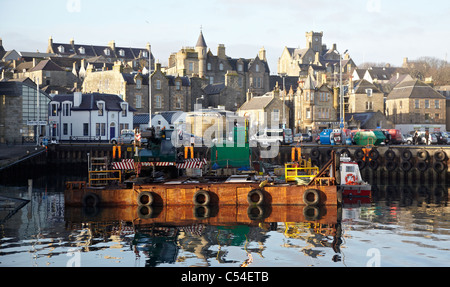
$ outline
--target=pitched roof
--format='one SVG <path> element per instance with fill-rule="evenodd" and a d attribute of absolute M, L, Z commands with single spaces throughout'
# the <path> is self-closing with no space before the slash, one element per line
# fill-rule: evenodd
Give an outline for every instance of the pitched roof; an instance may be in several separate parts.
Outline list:
<path fill-rule="evenodd" d="M 197 42 L 196 47 L 204 47 L 206 48 L 207 46 L 203 36 L 202 31 L 200 31 L 200 34 Z"/>
<path fill-rule="evenodd" d="M 366 89 L 372 89 L 373 93 L 380 93 L 380 90 L 373 84 L 366 80 L 363 79 L 355 82 L 354 83 L 354 87 L 353 89 L 355 94 L 366 94 Z"/>
<path fill-rule="evenodd" d="M 308 74 L 308 76 L 306 80 L 304 85 L 303 90 L 315 90 L 316 87 L 314 81 L 316 80 L 314 80 L 312 75 L 310 74 Z"/>
<path fill-rule="evenodd" d="M 263 109 L 270 104 L 275 97 L 274 96 L 274 95 L 269 93 L 269 94 L 264 95 L 262 96 L 254 97 L 248 101 L 243 104 L 240 108 L 240 110 L 250 110 Z"/>
<path fill-rule="evenodd" d="M 419 99 L 424 98 L 445 99 L 445 97 L 441 94 L 428 85 L 418 80 L 410 80 L 406 79 L 397 85 L 388 95 L 387 100 L 406 98 L 414 98 Z"/>
<path fill-rule="evenodd" d="M 76 107 L 72 107 L 72 110 L 98 110 L 97 101 L 105 101 L 105 110 L 112 111 L 122 111 L 120 104 L 125 101 L 118 96 L 113 94 L 90 93 L 88 94 L 82 94 L 82 100 L 80 106 Z M 69 101 L 73 102 L 74 94 L 64 94 L 62 95 L 55 95 L 52 100 L 60 102 Z M 129 105 L 129 111 L 137 111 Z"/>
<path fill-rule="evenodd" d="M 36 66 L 30 69 L 29 72 L 40 71 L 40 70 L 47 71 L 64 71 L 64 69 L 63 69 L 51 60 L 44 60 L 40 62 L 39 62 Z"/>

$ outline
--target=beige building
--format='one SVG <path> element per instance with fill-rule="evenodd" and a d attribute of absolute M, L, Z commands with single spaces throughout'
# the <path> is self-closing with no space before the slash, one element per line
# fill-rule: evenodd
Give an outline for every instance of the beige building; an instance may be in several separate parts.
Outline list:
<path fill-rule="evenodd" d="M 354 82 L 350 81 L 350 88 L 348 93 L 345 97 L 345 113 L 358 113 L 375 112 L 379 111 L 384 113 L 384 93 L 379 90 L 375 85 L 363 79 L 353 83 Z"/>
<path fill-rule="evenodd" d="M 314 77 L 309 74 L 305 81 L 300 83 L 300 85 L 294 98 L 294 131 L 297 132 L 318 131 L 327 128 L 332 128 L 338 126 L 339 122 L 337 118 L 335 98 L 333 90 L 324 83 L 317 87 Z"/>
<path fill-rule="evenodd" d="M 285 114 L 286 126 L 289 127 L 289 116 L 290 110 L 286 104 L 283 109 L 283 102 L 279 95 L 279 90 L 275 90 L 262 96 L 258 96 L 250 98 L 239 108 L 238 115 L 247 119 L 249 119 L 250 128 L 254 131 L 261 130 L 265 128 L 278 128 L 284 123 L 283 110 Z"/>
<path fill-rule="evenodd" d="M 389 94 L 386 101 L 386 115 L 396 126 L 399 129 L 404 133 L 416 130 L 424 130 L 428 129 L 430 132 L 446 130 L 446 98 L 428 85 L 418 80 L 405 80 L 398 84 Z"/>

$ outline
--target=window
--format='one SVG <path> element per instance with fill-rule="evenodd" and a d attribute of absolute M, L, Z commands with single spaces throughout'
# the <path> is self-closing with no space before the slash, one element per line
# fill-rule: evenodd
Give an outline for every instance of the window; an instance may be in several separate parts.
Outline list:
<path fill-rule="evenodd" d="M 257 81 L 257 85 L 256 83 L 257 88 L 261 88 L 262 84 L 261 78 L 259 77 L 257 77 L 256 79 Z"/>
<path fill-rule="evenodd" d="M 148 57 L 148 52 L 147 51 L 143 51 L 143 56 L 144 58 Z"/>
<path fill-rule="evenodd" d="M 142 82 L 141 79 L 137 79 L 136 82 L 136 89 L 141 89 Z"/>
<path fill-rule="evenodd" d="M 435 100 L 435 109 L 439 109 L 440 107 L 440 101 L 439 100 Z"/>
<path fill-rule="evenodd" d="M 67 123 L 63 123 L 63 135 L 68 135 L 68 124 Z"/>
<path fill-rule="evenodd" d="M 64 103 L 63 106 L 63 116 L 71 116 L 71 112 L 70 105 L 69 103 Z"/>
<path fill-rule="evenodd" d="M 137 94 L 136 97 L 135 101 L 136 100 L 135 106 L 137 109 L 142 108 L 142 95 Z"/>
<path fill-rule="evenodd" d="M 275 121 L 279 121 L 279 110 L 277 109 L 273 109 L 273 120 Z"/>
<path fill-rule="evenodd" d="M 98 109 L 98 116 L 103 116 L 104 112 L 104 110 L 103 103 L 99 102 L 97 105 Z"/>
<path fill-rule="evenodd" d="M 308 108 L 306 110 L 306 117 L 307 119 L 311 119 L 311 110 L 312 109 Z"/>
<path fill-rule="evenodd" d="M 211 76 L 209 79 L 209 84 L 214 84 L 214 77 Z"/>
<path fill-rule="evenodd" d="M 58 49 L 58 50 L 60 53 L 64 53 L 65 51 L 64 47 L 63 46 L 59 46 Z"/>
<path fill-rule="evenodd" d="M 124 129 L 128 130 L 129 128 L 129 124 L 127 123 L 123 124 L 125 123 L 122 123 L 118 126 L 120 126 L 120 131 L 124 130 Z"/>
<path fill-rule="evenodd" d="M 110 50 L 108 48 L 104 49 L 104 51 L 105 55 L 109 56 L 110 54 Z"/>
<path fill-rule="evenodd" d="M 180 109 L 182 108 L 181 104 L 182 106 L 181 96 L 177 96 L 176 99 L 176 109 Z"/>
<path fill-rule="evenodd" d="M 161 90 L 161 81 L 160 80 L 156 80 L 156 89 Z"/>
<path fill-rule="evenodd" d="M 105 126 L 106 127 L 105 123 L 96 123 L 96 136 L 105 136 L 106 134 L 106 130 Z"/>
<path fill-rule="evenodd" d="M 373 90 L 371 89 L 366 89 L 365 92 L 366 90 L 367 97 L 372 97 L 373 93 Z"/>
<path fill-rule="evenodd" d="M 242 64 L 238 64 L 238 68 L 237 66 L 238 72 L 242 72 L 243 70 L 243 65 Z"/>
<path fill-rule="evenodd" d="M 51 116 L 57 116 L 58 104 L 54 103 L 52 104 L 51 105 Z"/>
<path fill-rule="evenodd" d="M 373 110 L 373 102 L 366 102 L 366 110 Z"/>
<path fill-rule="evenodd" d="M 161 96 L 159 95 L 158 94 L 155 98 L 155 107 L 157 108 L 161 108 Z"/>
<path fill-rule="evenodd" d="M 207 63 L 207 70 L 210 71 L 211 71 L 212 68 L 211 63 Z"/>
<path fill-rule="evenodd" d="M 435 115 L 435 120 L 439 120 L 440 119 L 440 115 L 441 114 L 437 113 Z"/>
<path fill-rule="evenodd" d="M 83 136 L 88 136 L 89 134 L 89 124 L 87 123 L 83 123 Z"/>
<path fill-rule="evenodd" d="M 430 120 L 430 114 L 429 113 L 425 113 L 425 119 L 426 121 Z"/>
<path fill-rule="evenodd" d="M 259 72 L 260 68 L 259 70 L 259 64 L 256 64 L 255 69 L 256 72 Z"/>
<path fill-rule="evenodd" d="M 402 101 L 399 101 L 399 108 L 402 109 Z"/>
<path fill-rule="evenodd" d="M 128 105 L 124 103 L 122 104 L 121 105 L 122 111 L 121 115 L 122 113 L 122 117 L 127 117 L 127 115 Z"/>
<path fill-rule="evenodd" d="M 426 109 L 430 108 L 430 104 L 428 99 L 426 99 L 425 102 L 425 109 Z"/>
<path fill-rule="evenodd" d="M 181 82 L 180 81 L 176 81 L 175 85 L 176 83 L 176 89 L 178 92 L 181 88 Z"/>
<path fill-rule="evenodd" d="M 123 57 L 125 56 L 125 52 L 122 48 L 120 51 L 119 49 L 119 55 Z"/>
<path fill-rule="evenodd" d="M 219 70 L 222 71 L 223 71 L 224 68 L 223 63 L 220 63 L 219 66 Z"/>
<path fill-rule="evenodd" d="M 85 48 L 84 47 L 80 47 L 79 50 L 80 54 L 85 54 Z"/>
<path fill-rule="evenodd" d="M 419 109 L 420 107 L 420 103 L 418 99 L 416 99 L 415 102 L 415 109 Z"/>
<path fill-rule="evenodd" d="M 194 63 L 193 62 L 189 62 L 188 64 L 189 70 L 189 72 L 193 72 L 194 70 Z"/>

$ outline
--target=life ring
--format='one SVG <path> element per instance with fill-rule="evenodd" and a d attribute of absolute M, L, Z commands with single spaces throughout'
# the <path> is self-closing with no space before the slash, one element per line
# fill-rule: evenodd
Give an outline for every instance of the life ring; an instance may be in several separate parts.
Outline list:
<path fill-rule="evenodd" d="M 138 194 L 137 199 L 138 205 L 143 205 L 148 206 L 152 205 L 153 201 L 153 196 L 151 192 L 147 191 L 143 191 Z"/>
<path fill-rule="evenodd" d="M 247 198 L 248 203 L 253 206 L 257 206 L 262 204 L 264 200 L 264 196 L 261 190 L 257 189 L 253 189 L 248 193 Z"/>
<path fill-rule="evenodd" d="M 303 195 L 303 202 L 307 205 L 312 205 L 310 206 L 318 205 L 320 201 L 320 195 L 319 190 L 313 189 L 309 189 L 305 191 Z"/>
<path fill-rule="evenodd" d="M 89 192 L 85 194 L 82 199 L 82 205 L 85 207 L 97 207 L 100 201 L 99 197 L 97 194 L 90 192 Z"/>
<path fill-rule="evenodd" d="M 345 177 L 345 183 L 351 185 L 352 185 L 356 184 L 356 180 L 357 180 L 355 175 L 350 173 Z"/>
<path fill-rule="evenodd" d="M 210 201 L 210 196 L 208 191 L 204 190 L 197 190 L 193 197 L 193 201 L 194 205 L 201 206 L 205 206 L 209 205 Z"/>
<path fill-rule="evenodd" d="M 388 161 L 389 160 L 393 161 L 395 159 L 396 155 L 394 151 L 390 149 L 385 152 L 385 157 Z"/>

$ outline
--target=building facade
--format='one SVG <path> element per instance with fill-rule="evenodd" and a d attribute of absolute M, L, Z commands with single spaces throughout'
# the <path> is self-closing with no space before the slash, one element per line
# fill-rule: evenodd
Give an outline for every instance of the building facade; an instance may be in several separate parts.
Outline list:
<path fill-rule="evenodd" d="M 115 137 L 120 135 L 120 130 L 133 128 L 133 113 L 136 111 L 128 103 L 122 100 L 119 96 L 111 94 L 87 93 L 75 92 L 74 94 L 62 95 L 55 95 L 48 105 L 49 114 L 48 118 L 51 126 L 50 135 L 60 140 L 110 140 Z"/>
<path fill-rule="evenodd" d="M 446 98 L 428 85 L 418 80 L 405 80 L 396 86 L 388 95 L 386 101 L 386 117 L 393 122 L 397 128 L 405 134 L 411 131 L 418 130 L 429 130 L 430 132 L 439 131 L 446 131 Z"/>

